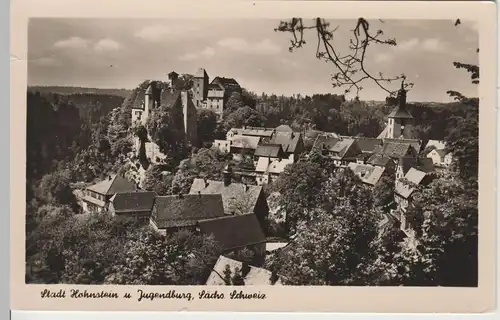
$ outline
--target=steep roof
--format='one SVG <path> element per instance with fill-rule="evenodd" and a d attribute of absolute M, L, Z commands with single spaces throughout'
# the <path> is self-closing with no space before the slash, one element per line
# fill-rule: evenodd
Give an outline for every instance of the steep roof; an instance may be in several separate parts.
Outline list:
<path fill-rule="evenodd" d="M 374 138 L 362 137 L 356 137 L 356 142 L 363 153 L 372 153 L 375 151 L 376 147 L 383 144 L 383 139 Z"/>
<path fill-rule="evenodd" d="M 223 250 L 232 250 L 265 242 L 265 236 L 262 230 L 259 222 L 255 214 L 250 213 L 248 214 L 228 216 L 219 218 L 203 220 L 198 222 L 200 232 L 207 235 L 213 235 L 214 239 L 222 246 Z"/>
<path fill-rule="evenodd" d="M 231 147 L 241 148 L 250 149 L 256 149 L 258 146 L 260 141 L 260 137 L 249 136 L 241 135 L 236 135 L 232 137 L 231 142 Z"/>
<path fill-rule="evenodd" d="M 146 95 L 145 96 L 145 91 L 143 90 L 138 89 L 136 94 L 132 102 L 132 109 L 139 109 L 144 110 L 144 102 Z"/>
<path fill-rule="evenodd" d="M 384 144 L 380 153 L 384 155 L 388 156 L 392 158 L 400 158 L 404 156 L 408 153 L 410 148 L 412 147 L 410 143 L 396 142 L 391 142 L 393 141 L 385 143 Z"/>
<path fill-rule="evenodd" d="M 370 157 L 367 161 L 367 163 L 376 166 L 381 166 L 385 167 L 390 160 L 391 162 L 391 158 L 388 156 L 381 154 L 374 154 L 370 156 Z"/>
<path fill-rule="evenodd" d="M 259 145 L 256 150 L 254 155 L 256 156 L 263 157 L 271 157 L 276 158 L 282 155 L 282 149 L 280 144 L 262 144 L 264 145 Z"/>
<path fill-rule="evenodd" d="M 171 71 L 171 72 L 166 75 L 170 75 L 168 76 L 172 75 L 180 75 L 174 71 Z"/>
<path fill-rule="evenodd" d="M 273 174 L 278 174 L 282 173 L 285 169 L 287 165 L 292 164 L 292 162 L 287 159 L 284 159 L 280 160 L 274 160 L 270 162 L 268 168 L 267 167 L 267 172 Z"/>
<path fill-rule="evenodd" d="M 114 195 L 111 199 L 115 212 L 120 213 L 139 211 L 151 211 L 157 194 L 155 192 L 145 191 L 137 191 L 135 192 L 119 193 Z"/>
<path fill-rule="evenodd" d="M 313 148 L 319 150 L 331 150 L 336 143 L 340 140 L 339 136 L 335 134 L 325 133 L 320 133 L 316 138 L 313 145 Z"/>
<path fill-rule="evenodd" d="M 277 127 L 276 126 L 276 131 L 279 132 L 293 132 L 292 128 L 290 126 L 286 125 L 281 125 Z"/>
<path fill-rule="evenodd" d="M 102 195 L 112 195 L 117 193 L 121 193 L 133 191 L 137 190 L 137 187 L 135 183 L 130 181 L 121 175 L 115 175 L 109 177 L 106 179 L 88 187 L 86 189 L 93 191 Z"/>
<path fill-rule="evenodd" d="M 198 194 L 198 192 L 202 194 L 216 194 L 222 197 L 224 212 L 228 214 L 242 214 L 254 212 L 258 199 L 262 192 L 262 186 L 247 185 L 238 183 L 232 183 L 227 186 L 224 185 L 224 182 L 220 181 L 207 180 L 196 178 L 193 182 L 190 189 L 190 194 Z"/>
<path fill-rule="evenodd" d="M 211 83 L 214 84 L 214 83 L 218 83 L 224 87 L 224 89 L 229 90 L 239 89 L 241 88 L 239 84 L 235 79 L 231 78 L 219 77 L 218 76 L 214 78 Z"/>
<path fill-rule="evenodd" d="M 300 133 L 288 132 L 275 132 L 270 141 L 270 143 L 275 144 L 281 144 L 283 152 L 288 153 L 295 153 L 298 145 L 299 140 L 301 139 L 301 135 Z"/>
<path fill-rule="evenodd" d="M 436 140 L 429 140 L 426 145 L 426 148 L 431 147 L 431 146 L 437 148 L 435 149 L 441 150 L 445 149 L 445 145 L 444 141 Z"/>
<path fill-rule="evenodd" d="M 404 178 L 414 184 L 419 185 L 422 181 L 426 175 L 426 173 L 418 170 L 414 168 L 411 168 L 406 174 Z M 399 180 L 396 183 L 395 188 L 395 192 L 401 196 L 406 199 L 411 196 L 411 195 L 415 189 L 415 188 L 406 184 Z"/>
<path fill-rule="evenodd" d="M 412 139 L 394 138 L 384 138 L 383 141 L 384 145 L 386 143 L 392 142 L 399 143 L 408 143 L 418 152 L 420 151 L 422 142 L 420 140 L 416 139 Z"/>
<path fill-rule="evenodd" d="M 434 170 L 434 164 L 431 158 L 426 158 L 422 157 L 417 159 L 417 169 L 419 170 L 427 173 L 435 171 Z"/>
<path fill-rule="evenodd" d="M 175 91 L 173 92 L 169 90 L 163 90 L 161 93 L 160 98 L 160 102 L 161 106 L 166 108 L 170 108 L 174 107 L 177 103 L 181 103 L 181 92 L 179 91 Z"/>
<path fill-rule="evenodd" d="M 200 220 L 220 217 L 224 216 L 224 208 L 221 195 L 219 194 L 188 194 L 180 196 L 176 195 L 166 196 L 158 196 L 155 200 L 156 213 L 155 222 L 159 229 L 171 227 L 193 226 Z"/>
<path fill-rule="evenodd" d="M 241 271 L 243 268 L 243 264 L 242 262 L 231 259 L 224 256 L 220 256 L 206 282 L 206 285 L 224 285 L 226 284 L 223 278 L 226 267 L 228 265 L 233 275 L 236 268 Z M 249 266 L 249 271 L 244 277 L 244 281 L 245 285 L 282 285 L 282 281 L 280 275 L 275 275 L 270 271 L 265 269 L 259 268 L 253 266 Z"/>
<path fill-rule="evenodd" d="M 408 110 L 403 106 L 399 105 L 395 107 L 388 116 L 390 118 L 409 119 L 413 119 L 413 117 Z"/>
<path fill-rule="evenodd" d="M 375 185 L 380 179 L 385 169 L 384 167 L 375 166 L 355 163 L 349 163 L 348 166 L 363 182 L 371 185 Z"/>

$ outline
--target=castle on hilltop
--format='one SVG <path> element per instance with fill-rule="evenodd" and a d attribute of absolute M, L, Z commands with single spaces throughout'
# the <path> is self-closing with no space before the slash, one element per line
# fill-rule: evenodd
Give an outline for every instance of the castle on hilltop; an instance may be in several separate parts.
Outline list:
<path fill-rule="evenodd" d="M 235 79 L 216 76 L 210 83 L 209 81 L 209 77 L 205 69 L 199 68 L 196 74 L 194 75 L 192 93 L 193 91 L 193 101 L 196 108 L 207 109 L 216 113 L 219 119 L 221 121 L 227 101 L 233 92 L 237 92 L 241 93 L 241 87 Z"/>

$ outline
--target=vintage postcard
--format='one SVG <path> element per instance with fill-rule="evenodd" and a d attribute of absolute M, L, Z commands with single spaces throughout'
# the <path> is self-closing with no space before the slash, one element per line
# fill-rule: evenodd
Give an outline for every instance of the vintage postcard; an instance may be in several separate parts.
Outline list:
<path fill-rule="evenodd" d="M 496 8 L 494 2 L 270 1 L 120 1 L 18 0 L 12 2 L 11 61 L 11 309 L 30 310 L 163 311 L 402 312 L 487 312 L 495 309 L 495 248 L 496 39 Z"/>

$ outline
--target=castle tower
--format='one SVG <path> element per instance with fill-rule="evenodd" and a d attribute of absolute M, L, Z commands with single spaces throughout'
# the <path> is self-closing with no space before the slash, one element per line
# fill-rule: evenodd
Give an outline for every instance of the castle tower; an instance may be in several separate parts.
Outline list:
<path fill-rule="evenodd" d="M 202 102 L 206 100 L 208 93 L 209 77 L 204 68 L 199 68 L 193 79 L 193 101 L 196 108 L 201 107 Z"/>
<path fill-rule="evenodd" d="M 175 88 L 175 86 L 177 82 L 179 74 L 174 71 L 168 73 L 167 78 L 167 82 L 170 88 Z"/>
<path fill-rule="evenodd" d="M 144 113 L 142 118 L 141 119 L 142 125 L 146 126 L 147 121 L 151 113 L 151 111 L 153 107 L 153 98 L 152 87 L 154 83 L 155 82 L 151 81 L 147 88 L 145 93 L 144 104 Z"/>
<path fill-rule="evenodd" d="M 414 118 L 406 108 L 406 90 L 402 87 L 398 93 L 397 100 L 397 104 L 388 116 L 388 123 L 385 138 L 399 138 L 412 139 L 412 127 Z"/>

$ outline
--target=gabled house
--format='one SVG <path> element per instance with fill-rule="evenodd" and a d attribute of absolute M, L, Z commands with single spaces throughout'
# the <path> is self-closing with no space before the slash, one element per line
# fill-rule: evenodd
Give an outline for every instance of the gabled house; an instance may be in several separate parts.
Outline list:
<path fill-rule="evenodd" d="M 115 176 L 110 176 L 106 179 L 95 184 L 87 187 L 83 190 L 82 205 L 83 212 L 97 213 L 104 212 L 109 209 L 110 200 L 114 194 L 131 192 L 137 190 L 137 185 L 133 182 L 129 180 L 122 175 L 113 175 Z"/>
<path fill-rule="evenodd" d="M 266 198 L 261 186 L 248 185 L 239 183 L 234 183 L 231 181 L 230 172 L 224 172 L 225 177 L 223 181 L 217 181 L 201 179 L 194 179 L 189 193 L 192 195 L 202 194 L 200 195 L 220 195 L 223 203 L 223 210 L 226 215 L 240 215 L 250 213 L 255 214 L 261 226 L 262 230 L 266 233 L 267 230 L 269 209 Z"/>
<path fill-rule="evenodd" d="M 260 137 L 238 135 L 233 137 L 230 141 L 230 152 L 235 160 L 242 160 L 246 157 L 250 159 L 254 159 L 253 158 L 255 151 L 259 145 Z"/>
<path fill-rule="evenodd" d="M 305 150 L 304 142 L 300 133 L 285 131 L 276 131 L 270 140 L 270 144 L 277 144 L 281 145 L 285 157 L 294 162 L 298 160 L 298 158 Z M 282 130 L 283 128 L 279 129 Z"/>
<path fill-rule="evenodd" d="M 112 215 L 119 217 L 130 217 L 145 220 L 150 220 L 151 214 L 157 195 L 155 192 L 138 190 L 124 193 L 118 193 L 111 197 L 110 201 L 109 210 Z"/>
<path fill-rule="evenodd" d="M 260 157 L 257 162 L 256 166 L 255 171 L 258 175 L 256 177 L 256 181 L 257 185 L 261 185 L 268 184 L 278 178 L 281 173 L 285 170 L 286 166 L 293 164 L 293 161 L 289 159 L 273 159 L 265 157 Z"/>
<path fill-rule="evenodd" d="M 384 167 L 385 169 L 390 162 L 394 162 L 395 161 L 388 156 L 381 154 L 374 154 L 370 156 L 366 162 L 366 164 L 367 164 L 375 166 Z"/>
<path fill-rule="evenodd" d="M 231 285 L 231 276 L 234 276 L 237 272 L 241 273 L 243 285 L 282 285 L 282 280 L 280 276 L 268 270 L 249 265 L 245 263 L 228 258 L 221 255 L 213 267 L 211 272 L 205 284 L 209 286 L 224 285 Z M 226 270 L 230 271 L 230 274 L 226 275 Z"/>
<path fill-rule="evenodd" d="M 236 252 L 243 249 L 247 249 L 253 252 L 255 260 L 262 260 L 265 255 L 266 238 L 256 217 L 252 212 L 247 214 L 227 216 L 218 218 L 204 220 L 200 220 L 197 225 L 197 232 L 206 235 L 213 236 L 214 240 L 220 244 L 224 253 Z"/>
<path fill-rule="evenodd" d="M 241 128 L 232 128 L 227 132 L 226 137 L 227 140 L 230 140 L 235 136 L 241 135 L 244 136 L 259 137 L 265 139 L 269 139 L 273 136 L 275 132 L 275 128 L 255 127 L 248 127 L 244 126 Z"/>
<path fill-rule="evenodd" d="M 452 161 L 452 154 L 444 149 L 434 149 L 428 153 L 426 157 L 432 160 L 433 164 L 438 167 L 449 167 Z"/>
<path fill-rule="evenodd" d="M 182 195 L 156 196 L 151 215 L 151 225 L 162 234 L 171 234 L 181 230 L 187 230 L 195 232 L 198 221 L 225 216 L 222 198 L 221 194 L 188 194 Z"/>
<path fill-rule="evenodd" d="M 412 200 L 412 196 L 414 192 L 416 187 L 420 185 L 424 185 L 430 182 L 430 176 L 426 173 L 418 170 L 412 167 L 406 174 L 403 179 L 397 179 L 395 186 L 395 201 L 398 206 L 398 210 L 401 214 L 400 218 L 402 231 L 408 228 L 406 221 L 406 211 Z"/>
<path fill-rule="evenodd" d="M 384 173 L 386 167 L 375 166 L 363 164 L 355 163 L 349 163 L 348 166 L 361 180 L 364 183 L 372 187 L 376 185 Z"/>
<path fill-rule="evenodd" d="M 256 149 L 254 155 L 254 161 L 257 161 L 262 157 L 270 159 L 280 159 L 284 157 L 285 157 L 285 153 L 284 153 L 281 145 L 279 144 L 260 144 Z"/>
<path fill-rule="evenodd" d="M 328 156 L 333 159 L 334 164 L 337 166 L 347 166 L 348 163 L 353 162 L 357 162 L 358 156 L 362 154 L 361 150 L 357 144 L 356 140 L 351 138 L 341 138 L 332 145 L 332 142 L 336 139 L 332 138 L 320 143 L 316 143 L 317 146 L 321 145 L 323 154 Z"/>

